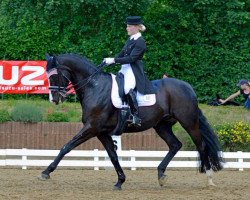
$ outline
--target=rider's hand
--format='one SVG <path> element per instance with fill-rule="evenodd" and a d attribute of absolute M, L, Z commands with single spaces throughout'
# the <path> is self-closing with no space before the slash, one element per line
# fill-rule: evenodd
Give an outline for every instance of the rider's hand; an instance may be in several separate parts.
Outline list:
<path fill-rule="evenodd" d="M 110 65 L 114 63 L 115 63 L 115 62 L 114 58 L 104 58 L 104 62 L 108 65 Z"/>

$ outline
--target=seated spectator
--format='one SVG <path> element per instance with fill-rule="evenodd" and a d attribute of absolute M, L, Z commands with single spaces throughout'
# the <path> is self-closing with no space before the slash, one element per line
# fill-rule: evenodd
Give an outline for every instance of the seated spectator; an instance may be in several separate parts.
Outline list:
<path fill-rule="evenodd" d="M 243 96 L 245 100 L 244 106 L 246 109 L 250 109 L 250 83 L 245 79 L 241 79 L 237 85 L 240 89 L 235 93 L 231 95 L 224 100 L 223 99 L 219 99 L 219 101 L 221 104 L 225 104 L 228 100 L 229 101 L 234 98 L 240 95 L 244 95 Z"/>
<path fill-rule="evenodd" d="M 166 73 L 164 73 L 163 76 L 163 78 L 168 78 L 168 74 Z"/>
<path fill-rule="evenodd" d="M 160 80 L 162 79 L 158 79 L 156 80 L 152 80 L 151 82 L 154 88 L 155 87 L 157 90 L 159 88 Z M 168 74 L 166 73 L 165 72 L 162 76 L 162 78 L 168 78 Z"/>

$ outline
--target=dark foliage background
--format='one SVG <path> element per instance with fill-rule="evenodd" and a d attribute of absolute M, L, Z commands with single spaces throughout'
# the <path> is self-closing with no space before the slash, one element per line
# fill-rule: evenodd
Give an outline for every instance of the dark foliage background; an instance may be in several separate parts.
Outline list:
<path fill-rule="evenodd" d="M 45 52 L 52 54 L 69 53 L 77 53 L 88 58 L 98 65 L 104 57 L 113 56 L 119 52 L 127 38 L 125 19 L 129 15 L 141 15 L 148 30 L 143 34 L 147 42 L 148 50 L 145 56 L 145 69 L 150 79 L 159 79 L 165 71 L 171 76 L 187 81 L 194 87 L 201 103 L 213 98 L 218 91 L 224 97 L 237 91 L 236 83 L 239 79 L 244 78 L 250 80 L 250 44 L 250 0 L 147 0 L 141 1 L 111 0 L 107 1 L 91 0 L 0 0 L 0 59 L 5 60 L 43 60 Z M 108 71 L 116 72 L 120 66 L 116 66 Z"/>

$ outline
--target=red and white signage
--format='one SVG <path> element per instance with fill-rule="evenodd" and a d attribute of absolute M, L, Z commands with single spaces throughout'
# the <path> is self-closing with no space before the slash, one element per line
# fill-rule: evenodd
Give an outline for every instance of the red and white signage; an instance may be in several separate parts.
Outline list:
<path fill-rule="evenodd" d="M 41 94 L 47 94 L 48 92 L 48 82 L 46 74 L 46 66 L 47 62 L 45 61 L 0 61 L 0 93 L 9 94 L 22 94 L 26 93 Z"/>

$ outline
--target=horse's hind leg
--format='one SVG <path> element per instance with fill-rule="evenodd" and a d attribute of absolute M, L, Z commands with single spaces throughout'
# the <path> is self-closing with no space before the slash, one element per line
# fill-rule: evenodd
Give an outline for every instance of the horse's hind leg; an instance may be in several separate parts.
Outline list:
<path fill-rule="evenodd" d="M 77 146 L 81 144 L 89 139 L 93 137 L 93 136 L 90 125 L 85 125 L 76 136 L 75 136 L 66 144 L 62 147 L 59 153 L 52 163 L 47 167 L 47 169 L 42 172 L 41 177 L 42 180 L 49 179 L 50 177 L 50 173 L 54 171 L 57 167 L 59 163 L 66 154 L 68 153 Z"/>
<path fill-rule="evenodd" d="M 182 146 L 182 143 L 177 139 L 172 130 L 172 127 L 174 123 L 165 122 L 161 122 L 155 127 L 154 128 L 160 137 L 166 142 L 169 147 L 169 151 L 160 164 L 159 163 L 158 170 L 158 179 L 160 186 L 163 186 L 165 184 L 166 178 L 165 171 L 169 163 Z"/>
<path fill-rule="evenodd" d="M 98 138 L 101 142 L 105 148 L 109 156 L 114 167 L 116 171 L 118 176 L 118 180 L 116 184 L 114 186 L 114 190 L 121 190 L 121 187 L 124 182 L 125 182 L 125 178 L 126 178 L 124 173 L 119 163 L 118 157 L 116 152 L 114 143 L 110 135 L 104 134 L 102 134 L 98 136 Z"/>
<path fill-rule="evenodd" d="M 213 174 L 213 170 L 211 169 L 211 165 L 209 161 L 207 149 L 206 149 L 207 147 L 203 140 L 199 130 L 198 123 L 197 123 L 192 126 L 186 127 L 183 128 L 189 133 L 189 134 L 191 138 L 196 146 L 198 153 L 199 151 L 200 159 L 200 165 L 199 169 L 201 173 L 206 173 L 208 180 L 208 185 L 211 186 L 215 186 L 215 185 L 212 180 Z"/>

